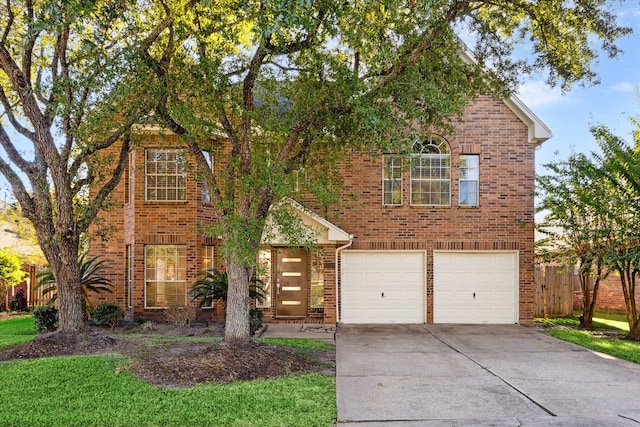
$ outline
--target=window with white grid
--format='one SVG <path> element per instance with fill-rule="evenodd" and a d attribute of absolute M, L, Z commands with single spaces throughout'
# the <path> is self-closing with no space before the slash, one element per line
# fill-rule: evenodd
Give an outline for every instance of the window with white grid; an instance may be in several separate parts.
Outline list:
<path fill-rule="evenodd" d="M 145 308 L 165 308 L 171 305 L 186 305 L 186 245 L 145 245 Z"/>
<path fill-rule="evenodd" d="M 385 155 L 383 158 L 383 176 L 382 180 L 383 184 L 383 205 L 402 205 L 402 157 L 398 155 Z"/>
<path fill-rule="evenodd" d="M 145 196 L 147 201 L 186 201 L 186 162 L 182 150 L 176 149 L 145 149 L 145 175 L 146 179 L 145 188 Z"/>
<path fill-rule="evenodd" d="M 450 205 L 451 181 L 451 156 L 449 144 L 443 138 L 433 135 L 422 141 L 418 142 L 414 145 L 413 150 L 414 154 L 411 155 L 411 205 Z"/>

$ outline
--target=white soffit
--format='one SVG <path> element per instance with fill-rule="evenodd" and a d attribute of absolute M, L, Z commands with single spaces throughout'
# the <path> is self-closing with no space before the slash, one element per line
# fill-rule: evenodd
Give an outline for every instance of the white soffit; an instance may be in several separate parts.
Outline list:
<path fill-rule="evenodd" d="M 552 137 L 552 132 L 547 125 L 542 122 L 517 96 L 513 95 L 507 99 L 503 99 L 503 101 L 507 106 L 522 122 L 528 126 L 529 132 L 529 142 L 538 145 L 540 145 Z M 464 46 L 465 50 L 462 56 L 465 62 L 475 64 L 476 61 L 472 52 L 465 44 Z"/>
<path fill-rule="evenodd" d="M 539 145 L 551 138 L 552 134 L 551 130 L 517 97 L 513 94 L 510 98 L 503 100 L 508 107 L 521 119 L 529 128 L 529 142 Z"/>

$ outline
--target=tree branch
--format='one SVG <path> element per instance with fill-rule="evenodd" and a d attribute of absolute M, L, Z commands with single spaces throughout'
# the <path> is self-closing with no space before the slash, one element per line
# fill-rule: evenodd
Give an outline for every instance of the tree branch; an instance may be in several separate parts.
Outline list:
<path fill-rule="evenodd" d="M 12 127 L 18 132 L 22 135 L 29 139 L 33 141 L 34 137 L 35 137 L 34 133 L 27 128 L 21 125 L 17 119 L 13 110 L 13 106 L 10 104 L 3 87 L 0 85 L 0 103 L 2 104 L 4 111 L 4 115 L 6 115 Z"/>
<path fill-rule="evenodd" d="M 375 96 L 406 71 L 408 66 L 412 65 L 418 61 L 423 53 L 430 47 L 435 39 L 447 29 L 452 22 L 459 16 L 461 11 L 468 7 L 472 0 L 463 0 L 461 1 L 456 1 L 447 13 L 444 18 L 435 28 L 425 31 L 417 40 L 413 47 L 404 54 L 390 67 L 379 74 L 382 79 L 368 94 L 371 96 Z"/>
<path fill-rule="evenodd" d="M 94 196 L 92 201 L 90 202 L 89 207 L 82 217 L 77 220 L 77 228 L 79 233 L 86 231 L 96 216 L 98 211 L 103 205 L 105 200 L 117 185 L 119 183 L 126 165 L 127 165 L 127 159 L 130 149 L 131 135 L 128 130 L 124 135 L 118 161 L 117 166 L 111 177 L 99 190 Z"/>

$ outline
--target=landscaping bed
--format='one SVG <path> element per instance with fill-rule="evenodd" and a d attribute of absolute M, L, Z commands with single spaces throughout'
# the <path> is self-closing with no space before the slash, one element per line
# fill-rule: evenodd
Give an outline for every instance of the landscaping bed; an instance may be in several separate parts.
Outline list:
<path fill-rule="evenodd" d="M 101 354 L 120 354 L 127 359 L 126 365 L 117 369 L 128 371 L 148 383 L 162 387 L 187 387 L 206 382 L 230 383 L 240 380 L 251 380 L 281 377 L 289 375 L 320 372 L 331 376 L 335 375 L 335 346 L 317 342 L 297 348 L 259 341 L 237 344 L 222 342 L 223 330 L 222 325 L 196 325 L 189 327 L 180 327 L 169 324 L 148 324 L 112 329 L 93 327 L 82 333 L 66 334 L 55 332 L 39 335 L 30 341 L 0 350 L 0 361 L 28 359 L 55 356 Z"/>

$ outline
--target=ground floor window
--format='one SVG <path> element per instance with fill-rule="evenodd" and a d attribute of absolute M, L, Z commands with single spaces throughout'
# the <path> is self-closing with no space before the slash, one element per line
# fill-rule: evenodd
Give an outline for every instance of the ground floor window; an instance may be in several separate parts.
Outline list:
<path fill-rule="evenodd" d="M 214 263 L 214 245 L 203 245 L 201 248 L 201 259 L 202 261 L 201 266 L 202 266 L 198 279 L 201 279 L 205 277 L 205 273 L 207 270 L 211 270 L 215 268 Z M 212 308 L 215 304 L 213 300 L 210 305 L 203 305 L 202 308 Z"/>
<path fill-rule="evenodd" d="M 133 308 L 133 264 L 132 256 L 131 245 L 126 245 L 125 261 L 126 277 L 126 292 L 127 308 Z"/>
<path fill-rule="evenodd" d="M 270 248 L 264 248 L 259 251 L 258 258 L 257 276 L 260 281 L 264 291 L 265 297 L 263 300 L 257 300 L 256 303 L 257 307 L 263 308 L 267 308 L 271 307 L 272 303 L 271 271 L 272 267 L 271 260 L 271 252 Z"/>
<path fill-rule="evenodd" d="M 311 308 L 319 309 L 324 308 L 324 293 L 323 254 L 323 250 L 313 251 L 311 258 L 311 301 Z"/>
<path fill-rule="evenodd" d="M 165 308 L 171 305 L 186 305 L 186 245 L 145 245 L 145 308 Z"/>

